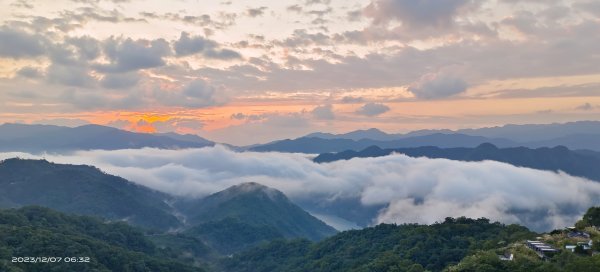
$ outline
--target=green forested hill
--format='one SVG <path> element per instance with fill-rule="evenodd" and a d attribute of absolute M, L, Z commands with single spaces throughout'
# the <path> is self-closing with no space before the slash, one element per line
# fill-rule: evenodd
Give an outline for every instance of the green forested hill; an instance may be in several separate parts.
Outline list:
<path fill-rule="evenodd" d="M 27 207 L 16 210 L 14 209 L 0 210 L 0 271 L 141 271 L 202 271 L 204 270 L 169 259 L 150 241 L 146 238 L 140 230 L 122 223 L 106 223 L 91 217 L 67 215 L 41 207 Z M 52 263 L 12 263 L 12 257 L 62 257 L 63 261 Z M 89 257 L 89 262 L 73 263 L 64 261 L 64 257 Z"/>
<path fill-rule="evenodd" d="M 251 247 L 263 242 L 281 238 L 306 238 L 312 240 L 318 240 L 334 234 L 336 230 L 317 219 L 293 203 L 282 193 L 274 189 L 254 183 L 246 183 L 237 185 L 204 198 L 194 199 L 184 199 L 158 192 L 118 177 L 107 174 L 94 167 L 82 165 L 55 164 L 44 160 L 27 160 L 14 158 L 0 161 L 0 208 L 20 207 L 30 205 L 38 205 L 69 213 L 95 216 L 114 221 L 122 221 L 139 226 L 160 231 L 175 230 L 184 230 L 186 235 L 205 241 L 209 246 L 223 254 L 228 254 Z M 179 213 L 188 220 L 181 220 L 173 215 Z M 169 206 L 167 202 L 177 203 L 176 207 Z"/>
<path fill-rule="evenodd" d="M 0 271 L 196 271 L 192 265 L 221 271 L 441 271 L 445 269 L 449 271 L 596 271 L 600 257 L 563 252 L 549 262 L 541 262 L 525 248 L 512 263 L 500 262 L 497 255 L 503 253 L 507 248 L 537 236 L 522 226 L 491 223 L 486 219 L 448 218 L 443 222 L 430 225 L 395 225 L 383 224 L 373 227 L 339 233 L 294 204 L 282 192 L 254 183 L 240 184 L 201 199 L 178 199 L 173 207 L 166 205 L 164 200 L 177 200 L 172 197 L 134 184 L 118 177 L 108 175 L 93 167 L 54 164 L 44 161 L 11 159 L 0 162 L 0 205 L 4 207 L 22 206 L 32 204 L 44 205 L 64 212 L 93 215 L 111 219 L 127 219 L 119 223 L 105 223 L 99 219 L 64 214 L 44 208 L 27 207 L 19 210 L 0 210 Z M 90 263 L 23 264 L 10 262 L 11 257 L 90 257 Z M 575 226 L 592 229 L 600 224 L 600 208 L 591 208 Z M 139 230 L 126 224 L 131 223 L 153 228 L 146 236 Z M 175 208 L 188 220 L 183 226 L 171 213 Z M 164 231 L 176 226 L 180 227 L 176 233 Z M 595 245 L 600 245 L 599 233 L 594 236 Z M 563 249 L 564 241 L 556 246 Z"/>
<path fill-rule="evenodd" d="M 243 183 L 214 194 L 202 199 L 182 202 L 177 205 L 183 213 L 187 215 L 189 223 L 196 226 L 185 232 L 203 238 L 225 253 L 236 251 L 261 242 L 278 238 L 306 238 L 312 240 L 319 240 L 335 234 L 336 230 L 311 215 L 293 203 L 281 192 L 256 183 Z"/>
<path fill-rule="evenodd" d="M 220 253 L 227 255 L 255 246 L 261 243 L 278 239 L 284 239 L 283 235 L 273 226 L 266 224 L 255 224 L 247 223 L 237 218 L 229 217 L 221 220 L 206 222 L 188 229 L 184 233 L 189 236 L 200 238 Z"/>
<path fill-rule="evenodd" d="M 600 264 L 600 255 L 588 256 L 564 251 L 547 262 L 540 261 L 536 254 L 523 246 L 512 249 L 524 240 L 538 235 L 520 226 L 491 223 L 486 219 L 447 218 L 444 222 L 431 225 L 397 225 L 383 224 L 370 228 L 343 232 L 319 242 L 312 242 L 304 239 L 290 240 L 279 239 L 248 250 L 232 257 L 221 256 L 221 260 L 200 240 L 181 234 L 164 234 L 147 236 L 140 230 L 123 223 L 106 223 L 91 217 L 68 215 L 39 207 L 27 207 L 19 209 L 0 210 L 0 271 L 204 271 L 198 263 L 213 262 L 211 271 L 394 271 L 445 271 L 449 272 L 482 271 L 518 271 L 529 272 L 564 271 L 595 272 Z M 11 263 L 12 257 L 89 257 L 90 263 Z M 509 247 L 516 256 L 513 262 L 500 261 L 497 254 L 504 251 Z"/>
<path fill-rule="evenodd" d="M 600 255 L 590 256 L 584 256 L 565 251 L 554 257 L 548 261 L 543 261 L 529 249 L 525 249 L 517 252 L 514 261 L 501 261 L 498 257 L 497 252 L 493 251 L 485 251 L 476 253 L 465 258 L 457 265 L 448 268 L 445 272 L 476 272 L 480 271 L 491 272 L 502 272 L 506 271 L 517 272 L 596 272 L 600 271 Z"/>
<path fill-rule="evenodd" d="M 506 226 L 499 223 L 491 223 L 486 219 L 446 218 L 444 222 L 428 226 L 412 224 L 404 225 L 394 225 L 382 224 L 375 227 L 343 232 L 317 243 L 300 240 L 292 241 L 277 241 L 239 254 L 223 262 L 224 269 L 228 271 L 422 271 L 426 269 L 432 271 L 440 271 L 449 265 L 457 263 L 463 258 L 479 249 L 492 249 L 501 245 L 536 236 L 524 227 L 515 225 Z"/>
<path fill-rule="evenodd" d="M 486 250 L 480 251 L 465 258 L 459 263 L 446 269 L 446 272 L 463 272 L 480 271 L 499 272 L 504 271 L 527 272 L 595 272 L 600 271 L 600 237 L 600 231 L 597 226 L 600 226 L 600 207 L 590 207 L 581 220 L 577 222 L 575 232 L 586 232 L 590 237 L 570 236 L 575 231 L 567 230 L 556 230 L 550 233 L 542 236 L 541 240 L 561 250 L 561 252 L 553 256 L 548 256 L 548 259 L 544 261 L 533 251 L 525 246 L 523 241 L 504 246 L 491 250 Z M 582 247 L 577 248 L 572 252 L 565 249 L 564 245 L 577 245 L 578 242 L 587 243 L 591 240 L 593 244 L 589 250 Z M 515 260 L 511 261 L 501 261 L 497 256 L 501 254 L 504 255 L 513 254 Z"/>
<path fill-rule="evenodd" d="M 178 219 L 171 214 L 171 208 L 164 202 L 169 196 L 138 185 L 121 178 L 103 173 L 98 169 L 91 166 L 56 164 L 41 160 L 8 159 L 0 163 L 0 207 L 6 208 L 30 205 L 38 205 L 70 213 L 103 217 L 112 220 L 124 220 L 135 225 L 164 230 L 180 226 Z"/>

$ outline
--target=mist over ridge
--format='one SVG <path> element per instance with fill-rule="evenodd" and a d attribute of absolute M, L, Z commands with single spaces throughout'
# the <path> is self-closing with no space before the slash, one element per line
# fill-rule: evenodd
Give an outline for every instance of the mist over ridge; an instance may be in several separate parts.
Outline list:
<path fill-rule="evenodd" d="M 29 158 L 44 158 L 55 163 L 86 164 L 93 165 L 108 173 L 120 176 L 139 184 L 174 195 L 202 197 L 242 182 L 255 182 L 281 190 L 295 202 L 300 203 L 314 202 L 324 207 L 339 205 L 340 200 L 355 199 L 364 207 L 386 207 L 373 216 L 373 224 L 382 222 L 407 223 L 431 223 L 444 220 L 448 216 L 486 217 L 506 223 L 519 223 L 536 230 L 549 230 L 570 225 L 589 207 L 600 203 L 600 183 L 564 174 L 517 167 L 493 161 L 473 162 L 463 162 L 440 159 L 412 158 L 398 154 L 375 158 L 356 158 L 348 161 L 318 164 L 312 162 L 310 156 L 304 154 L 235 152 L 223 146 L 196 149 L 168 150 L 147 148 L 109 151 L 80 151 L 65 155 L 33 155 L 25 153 L 0 153 L 0 159 L 16 157 Z"/>

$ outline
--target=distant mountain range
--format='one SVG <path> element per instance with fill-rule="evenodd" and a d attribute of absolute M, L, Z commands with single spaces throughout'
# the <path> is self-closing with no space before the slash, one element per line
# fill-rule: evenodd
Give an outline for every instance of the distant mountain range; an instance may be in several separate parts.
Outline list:
<path fill-rule="evenodd" d="M 445 148 L 456 147 L 475 147 L 481 144 L 489 142 L 499 146 L 515 146 L 517 144 L 508 140 L 502 139 L 491 139 L 479 136 L 472 136 L 460 134 L 445 134 L 437 133 L 429 135 L 410 137 L 401 139 L 385 141 L 366 139 L 357 140 L 347 139 L 325 139 L 313 137 L 312 138 L 304 137 L 292 140 L 283 140 L 257 146 L 250 148 L 251 151 L 267 152 L 271 151 L 315 154 L 331 152 L 338 152 L 346 150 L 361 150 L 371 146 L 377 146 L 383 148 L 396 148 L 407 147 L 430 146 L 436 146 Z"/>
<path fill-rule="evenodd" d="M 321 154 L 313 159 L 316 163 L 322 163 L 340 160 L 348 160 L 354 158 L 377 157 L 389 155 L 393 153 L 400 153 L 412 157 L 442 158 L 463 161 L 475 161 L 492 160 L 511 164 L 517 166 L 543 170 L 558 171 L 562 171 L 574 176 L 584 177 L 593 180 L 600 181 L 600 153 L 591 151 L 573 151 L 563 146 L 549 148 L 545 148 L 532 149 L 524 147 L 508 148 L 499 148 L 489 143 L 485 143 L 474 148 L 449 148 L 445 149 L 431 146 L 426 147 L 408 148 L 382 149 L 376 146 L 372 146 L 360 151 L 349 150 L 337 153 L 327 153 Z"/>
<path fill-rule="evenodd" d="M 521 143 L 531 143 L 548 141 L 558 139 L 567 139 L 574 135 L 600 135 L 600 121 L 579 121 L 575 122 L 560 123 L 546 124 L 506 125 L 502 126 L 474 129 L 464 129 L 458 130 L 455 132 L 470 135 L 474 135 L 486 137 L 491 137 L 504 138 Z M 563 145 L 574 148 L 563 143 L 559 145 Z M 594 142 L 597 144 L 598 139 Z"/>
<path fill-rule="evenodd" d="M 547 124 L 506 125 L 502 126 L 473 129 L 467 129 L 451 130 L 447 129 L 431 130 L 419 130 L 410 132 L 403 134 L 389 134 L 374 128 L 363 130 L 358 130 L 347 133 L 341 134 L 320 133 L 320 132 L 309 134 L 303 137 L 315 137 L 325 139 L 349 139 L 357 141 L 363 139 L 369 139 L 381 141 L 388 141 L 402 139 L 412 137 L 429 135 L 438 133 L 445 134 L 460 134 L 490 138 L 496 138 L 507 139 L 515 142 L 522 143 L 544 141 L 560 138 L 572 135 L 600 135 L 600 121 L 579 121 L 575 122 Z"/>
<path fill-rule="evenodd" d="M 475 129 L 449 130 L 422 130 L 401 134 L 388 134 L 377 129 L 359 130 L 343 134 L 314 133 L 295 139 L 287 139 L 250 147 L 249 150 L 262 152 L 266 151 L 291 152 L 315 154 L 337 152 L 348 150 L 360 151 L 370 146 L 377 146 L 384 149 L 391 148 L 403 148 L 427 146 L 434 146 L 442 148 L 475 147 L 484 143 L 490 143 L 499 147 L 531 147 L 529 148 L 564 146 L 573 149 L 584 149 L 600 151 L 600 121 L 581 121 L 562 124 L 534 125 L 508 125 L 501 127 Z"/>
<path fill-rule="evenodd" d="M 145 271 L 204 271 L 211 268 L 220 271 L 442 271 L 462 261 L 466 264 L 487 262 L 485 268 L 459 271 L 509 271 L 490 269 L 507 264 L 496 258 L 510 247 L 520 253 L 512 264 L 522 266 L 522 271 L 595 271 L 600 256 L 578 255 L 565 251 L 549 262 L 541 262 L 534 252 L 525 258 L 528 249 L 514 246 L 539 235 L 520 226 L 491 223 L 486 219 L 446 218 L 443 222 L 430 225 L 381 225 L 340 233 L 299 207 L 327 215 L 335 215 L 362 226 L 372 224 L 374 217 L 383 206 L 362 206 L 359 198 L 331 199 L 324 203 L 306 201 L 297 205 L 279 191 L 256 183 L 243 183 L 202 198 L 191 199 L 167 195 L 105 173 L 92 166 L 55 164 L 42 160 L 6 159 L 0 163 L 0 256 L 60 256 L 66 254 L 92 257 L 89 264 L 56 264 L 52 270 Z M 595 151 L 598 143 L 597 122 L 580 122 L 561 125 L 508 126 L 481 130 L 482 135 L 474 135 L 472 131 L 417 131 L 400 136 L 375 130 L 356 131 L 348 135 L 316 134 L 294 140 L 286 140 L 252 147 L 248 150 L 316 153 L 323 153 L 313 160 L 320 163 L 356 158 L 384 156 L 395 152 L 414 157 L 442 158 L 465 161 L 493 160 L 524 167 L 562 172 L 600 181 L 600 152 Z M 52 126 L 2 125 L 0 129 L 0 151 L 25 151 L 34 152 L 91 149 L 111 149 L 153 147 L 166 149 L 209 146 L 215 144 L 194 135 L 166 134 L 141 134 L 95 125 L 70 128 Z M 0 261 L 0 271 L 27 271 L 41 267 L 29 264 Z M 545 269 L 550 265 L 559 265 L 573 263 L 563 270 Z M 107 219 L 103 220 L 76 215 L 90 215 Z M 600 235 L 593 230 L 594 245 Z M 22 207 L 37 204 L 57 211 L 41 207 Z M 594 150 L 571 150 L 563 145 L 573 148 Z M 488 255 L 481 255 L 481 251 L 490 251 Z M 581 265 L 582 260 L 591 264 Z"/>
<path fill-rule="evenodd" d="M 581 149 L 600 151 L 600 121 L 581 121 L 561 124 L 531 125 L 510 125 L 488 128 L 452 130 L 420 130 L 402 134 L 389 134 L 374 128 L 354 131 L 345 134 L 313 133 L 294 139 L 287 139 L 243 147 L 228 146 L 233 150 L 240 151 L 248 150 L 262 152 L 274 151 L 279 152 L 293 152 L 315 154 L 353 150 L 358 151 L 374 145 L 384 149 L 389 148 L 404 148 L 426 146 L 436 146 L 441 148 L 474 147 L 484 143 L 491 143 L 499 147 L 517 147 L 522 146 L 530 148 L 564 146 L 574 150 Z M 53 152 L 96 149 L 109 150 L 150 147 L 166 149 L 195 148 L 209 146 L 214 146 L 213 142 L 193 134 L 161 133 L 152 134 L 137 133 L 99 125 L 86 125 L 73 128 L 47 125 L 3 124 L 0 128 L 0 151 L 19 151 L 37 153 L 46 151 Z"/>
<path fill-rule="evenodd" d="M 211 146 L 215 143 L 194 135 L 182 135 L 173 133 L 157 134 L 137 133 L 99 125 L 86 125 L 73 128 L 68 127 L 45 125 L 4 124 L 0 126 L 0 151 L 19 151 L 30 152 L 88 150 L 94 149 L 109 150 L 150 147 L 168 149 L 186 148 Z"/>
<path fill-rule="evenodd" d="M 118 177 L 106 174 L 91 166 L 84 166 L 56 164 L 41 160 L 8 159 L 0 162 L 0 208 L 9 208 L 36 205 L 42 206 L 73 214 L 98 216 L 113 221 L 124 221 L 135 225 L 160 231 L 179 231 L 191 237 L 198 237 L 220 252 L 229 254 L 266 241 L 283 238 L 304 238 L 316 241 L 335 234 L 337 231 L 311 215 L 293 203 L 281 192 L 256 183 L 246 183 L 234 186 L 204 198 L 194 199 L 180 198 L 160 193 Z"/>

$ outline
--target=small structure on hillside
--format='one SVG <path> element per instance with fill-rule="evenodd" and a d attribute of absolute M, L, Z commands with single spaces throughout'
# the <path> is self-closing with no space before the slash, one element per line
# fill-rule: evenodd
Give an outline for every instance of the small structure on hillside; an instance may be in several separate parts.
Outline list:
<path fill-rule="evenodd" d="M 561 251 L 543 242 L 536 240 L 528 240 L 527 239 L 526 244 L 528 247 L 536 252 L 540 258 L 545 259 Z"/>
<path fill-rule="evenodd" d="M 575 245 L 567 245 L 566 244 L 565 249 L 568 250 L 572 252 L 575 252 L 575 250 L 578 246 L 582 248 L 585 251 L 591 250 L 593 243 L 592 239 L 587 242 L 579 242 Z"/>
<path fill-rule="evenodd" d="M 565 229 L 566 233 L 569 238 L 583 238 L 588 239 L 590 238 L 590 234 L 586 232 L 579 230 L 575 227 L 566 227 Z"/>
<path fill-rule="evenodd" d="M 514 259 L 514 254 L 510 253 L 512 254 L 505 253 L 504 255 L 498 255 L 499 259 L 503 261 L 513 261 Z"/>
<path fill-rule="evenodd" d="M 590 238 L 590 234 L 586 232 L 580 231 L 570 231 L 572 232 L 568 232 L 567 236 L 570 238 L 583 238 L 588 239 Z"/>

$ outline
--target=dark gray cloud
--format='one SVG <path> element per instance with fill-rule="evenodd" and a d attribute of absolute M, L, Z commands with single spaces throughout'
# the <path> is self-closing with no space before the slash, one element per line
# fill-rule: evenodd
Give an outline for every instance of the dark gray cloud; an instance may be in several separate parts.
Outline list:
<path fill-rule="evenodd" d="M 353 10 L 347 12 L 347 19 L 351 22 L 356 22 L 361 20 L 363 16 L 363 11 L 361 10 Z"/>
<path fill-rule="evenodd" d="M 177 21 L 183 23 L 206 28 L 210 28 L 222 30 L 226 29 L 235 24 L 237 18 L 237 14 L 235 13 L 220 12 L 212 16 L 208 14 L 196 15 L 188 15 L 176 13 L 166 13 L 162 14 L 151 12 L 141 12 L 140 15 L 144 18 L 148 19 Z"/>
<path fill-rule="evenodd" d="M 54 46 L 48 49 L 46 55 L 50 60 L 54 64 L 67 65 L 71 66 L 72 65 L 82 65 L 85 60 L 78 59 L 74 49 L 70 47 L 65 44 L 62 46 Z"/>
<path fill-rule="evenodd" d="M 428 74 L 423 76 L 416 82 L 411 85 L 408 90 L 419 98 L 428 99 L 445 98 L 459 94 L 467 90 L 468 84 L 462 79 L 452 76 L 441 74 Z"/>
<path fill-rule="evenodd" d="M 17 71 L 17 75 L 22 77 L 29 78 L 39 78 L 43 76 L 43 74 L 39 69 L 32 67 L 27 66 L 22 68 Z"/>
<path fill-rule="evenodd" d="M 295 12 L 297 13 L 301 13 L 303 10 L 302 6 L 295 4 L 297 5 L 291 5 L 286 8 L 287 11 Z"/>
<path fill-rule="evenodd" d="M 111 99 L 104 95 L 100 93 L 96 92 L 92 92 L 74 88 L 70 88 L 65 90 L 61 93 L 59 98 L 61 102 L 70 105 L 71 109 L 83 110 L 93 110 L 115 108 L 124 108 L 117 100 Z"/>
<path fill-rule="evenodd" d="M 10 5 L 14 7 L 21 8 L 29 9 L 33 9 L 35 7 L 32 4 L 25 0 L 17 0 L 10 4 Z"/>
<path fill-rule="evenodd" d="M 85 60 L 89 61 L 94 60 L 100 56 L 101 52 L 101 45 L 99 41 L 95 39 L 88 36 L 82 36 L 78 37 L 70 37 L 66 38 L 64 43 L 72 46 L 76 48 L 76 53 L 79 57 L 79 59 Z"/>
<path fill-rule="evenodd" d="M 130 38 L 124 39 L 119 39 L 111 38 L 103 42 L 103 49 L 104 53 L 111 62 L 109 65 L 99 64 L 94 67 L 101 72 L 110 73 L 121 73 L 162 66 L 165 64 L 163 58 L 171 54 L 171 50 L 168 42 L 163 39 L 149 40 L 134 40 Z"/>
<path fill-rule="evenodd" d="M 250 17 L 255 17 L 262 16 L 264 13 L 268 8 L 264 6 L 256 8 L 250 8 L 246 10 L 246 14 Z"/>
<path fill-rule="evenodd" d="M 410 0 L 373 0 L 369 6 L 365 10 L 365 14 L 373 19 L 375 23 L 383 23 L 395 20 L 400 21 L 408 27 L 426 27 L 445 28 L 453 25 L 455 17 L 460 13 L 461 9 L 471 5 L 475 5 L 477 2 L 470 0 L 422 0 L 418 1 Z"/>
<path fill-rule="evenodd" d="M 334 10 L 330 5 L 331 1 L 329 0 L 306 0 L 304 3 L 291 5 L 286 7 L 286 10 L 289 12 L 298 13 L 297 14 L 312 18 L 311 24 L 316 26 L 319 29 L 323 31 L 329 31 L 327 24 L 332 21 L 329 17 L 328 19 L 327 16 L 333 14 Z M 319 7 L 312 7 L 316 5 Z"/>
<path fill-rule="evenodd" d="M 315 107 L 311 112 L 311 113 L 315 118 L 323 120 L 331 120 L 335 119 L 335 115 L 333 111 L 333 108 L 331 104 L 326 104 L 328 105 L 323 105 Z"/>
<path fill-rule="evenodd" d="M 593 0 L 589 0 L 587 1 L 583 1 L 575 3 L 573 6 L 583 12 L 589 13 L 598 17 L 600 17 L 600 2 Z"/>
<path fill-rule="evenodd" d="M 202 80 L 195 80 L 188 84 L 183 90 L 183 94 L 191 100 L 194 101 L 200 101 L 198 102 L 192 102 L 192 104 L 210 105 L 214 103 L 214 99 L 216 91 L 216 89 L 208 84 Z"/>
<path fill-rule="evenodd" d="M 312 15 L 316 15 L 314 16 L 320 17 L 324 16 L 332 12 L 334 8 L 328 7 L 324 9 L 319 9 L 309 10 L 305 11 L 305 14 Z"/>
<path fill-rule="evenodd" d="M 220 59 L 224 60 L 241 58 L 241 56 L 238 52 L 228 49 L 220 49 L 218 43 L 212 40 L 207 39 L 201 36 L 192 36 L 186 32 L 182 32 L 179 39 L 172 44 L 174 48 L 177 56 L 186 56 L 194 54 L 201 54 L 207 58 Z"/>
<path fill-rule="evenodd" d="M 593 105 L 590 103 L 585 103 L 581 105 L 580 105 L 575 108 L 576 110 L 585 111 L 592 111 L 592 110 L 600 108 L 600 106 L 594 105 Z"/>
<path fill-rule="evenodd" d="M 105 88 L 112 89 L 125 89 L 130 88 L 136 85 L 140 80 L 140 75 L 135 72 L 130 72 L 128 73 L 108 74 L 103 77 L 100 81 L 101 86 Z"/>
<path fill-rule="evenodd" d="M 295 49 L 303 49 L 307 46 L 312 45 L 324 45 L 328 44 L 332 41 L 329 36 L 321 32 L 315 33 L 310 33 L 305 29 L 296 29 L 290 37 L 280 42 L 276 42 L 276 44 L 287 47 Z"/>
<path fill-rule="evenodd" d="M 55 18 L 49 18 L 41 16 L 33 16 L 28 23 L 22 21 L 18 22 L 13 22 L 13 24 L 18 24 L 31 30 L 37 33 L 44 33 L 50 31 L 65 32 L 65 33 L 82 27 L 84 25 L 82 23 L 74 21 L 68 18 L 59 17 Z"/>
<path fill-rule="evenodd" d="M 110 10 L 106 10 L 96 6 L 93 7 L 89 6 L 87 7 L 80 7 L 73 10 L 64 10 L 60 13 L 60 17 L 64 19 L 82 24 L 92 21 L 107 22 L 111 23 L 130 22 L 145 22 L 145 19 L 143 19 L 132 17 L 128 17 L 116 9 Z"/>
<path fill-rule="evenodd" d="M 156 89 L 153 96 L 158 104 L 171 106 L 193 108 L 198 108 L 221 105 L 227 100 L 223 92 L 206 82 L 200 79 L 197 79 L 188 83 L 182 87 L 175 90 L 168 90 Z"/>
<path fill-rule="evenodd" d="M 234 114 L 233 114 L 229 117 L 232 119 L 238 120 L 242 120 L 246 119 L 247 115 L 242 113 L 236 113 Z"/>
<path fill-rule="evenodd" d="M 570 7 L 566 6 L 558 5 L 554 5 L 556 6 L 551 6 L 540 12 L 538 15 L 543 17 L 549 21 L 554 22 L 567 18 L 572 13 L 572 9 Z"/>
<path fill-rule="evenodd" d="M 100 53 L 99 42 L 96 40 L 87 36 L 73 37 L 68 37 L 59 41 L 52 41 L 46 35 L 51 35 L 48 33 L 43 33 L 32 35 L 18 28 L 4 26 L 0 35 L 10 33 L 4 37 L 9 40 L 0 44 L 0 51 L 4 50 L 5 53 L 13 55 L 12 57 L 33 59 L 42 57 L 50 61 L 49 66 L 37 68 L 24 67 L 17 71 L 17 75 L 21 77 L 34 78 L 40 78 L 45 76 L 46 82 L 73 87 L 83 87 L 87 88 L 96 86 L 96 79 L 92 77 L 89 62 L 99 57 Z"/>
<path fill-rule="evenodd" d="M 364 102 L 364 98 L 360 97 L 349 96 L 345 96 L 339 101 L 342 103 L 348 103 L 350 104 L 355 103 L 362 103 Z"/>
<path fill-rule="evenodd" d="M 600 82 L 597 83 L 568 85 L 567 84 L 556 86 L 527 89 L 522 88 L 518 89 L 501 89 L 487 93 L 487 95 L 499 98 L 523 98 L 546 97 L 581 97 L 600 96 Z"/>
<path fill-rule="evenodd" d="M 57 64 L 52 64 L 46 69 L 46 73 L 47 81 L 53 83 L 74 87 L 89 87 L 93 86 L 97 82 L 94 78 L 89 75 L 89 71 L 83 67 Z"/>
<path fill-rule="evenodd" d="M 232 89 L 250 91 L 271 90 L 286 91 L 346 88 L 378 88 L 404 86 L 417 82 L 422 75 L 452 67 L 460 67 L 460 73 L 448 75 L 474 85 L 485 81 L 520 78 L 566 76 L 600 73 L 600 68 L 588 57 L 600 54 L 600 36 L 595 34 L 600 27 L 600 22 L 584 19 L 570 25 L 553 28 L 550 32 L 541 32 L 539 37 L 517 42 L 502 40 L 493 37 L 487 42 L 476 42 L 468 40 L 422 50 L 408 46 L 388 52 L 372 53 L 362 56 L 351 55 L 339 56 L 331 60 L 324 58 L 297 58 L 293 66 L 285 66 L 274 62 L 267 57 L 253 58 L 244 64 L 231 66 L 227 70 L 213 69 L 200 69 L 198 72 L 210 77 L 213 83 L 226 85 Z M 462 84 L 457 80 L 452 92 L 458 92 Z"/>
<path fill-rule="evenodd" d="M 35 57 L 43 55 L 46 51 L 45 46 L 46 40 L 43 36 L 35 34 L 31 34 L 24 31 L 3 26 L 4 27 L 0 27 L 0 57 L 5 57 L 17 59 Z"/>
<path fill-rule="evenodd" d="M 248 64 L 231 66 L 227 70 L 213 69 L 203 69 L 197 70 L 207 76 L 210 76 L 215 84 L 221 84 L 235 89 L 252 90 L 260 91 L 265 89 L 283 91 L 306 90 L 329 88 L 354 88 L 390 86 L 407 84 L 406 77 L 410 78 L 411 74 L 416 73 L 419 69 L 408 70 L 401 76 L 393 72 L 401 69 L 405 65 L 400 60 L 388 55 L 370 55 L 363 58 L 351 56 L 340 59 L 338 63 L 332 63 L 322 59 L 315 59 L 303 60 L 300 64 L 311 69 L 288 69 L 267 59 L 250 59 Z"/>
<path fill-rule="evenodd" d="M 59 16 L 53 17 L 47 17 L 35 15 L 19 14 L 15 16 L 20 20 L 8 22 L 25 26 L 39 33 L 46 32 L 62 32 L 62 34 L 66 34 L 71 31 L 79 28 L 83 28 L 88 24 L 92 22 L 113 23 L 113 24 L 126 23 L 147 23 L 145 17 L 140 18 L 134 17 L 128 17 L 121 12 L 122 8 L 105 9 L 102 5 L 97 4 L 98 1 L 89 1 L 88 6 L 76 6 L 63 9 L 57 12 Z M 57 3 L 57 8 L 60 8 L 61 3 Z"/>
<path fill-rule="evenodd" d="M 178 56 L 184 56 L 194 54 L 201 52 L 207 48 L 212 48 L 216 46 L 216 44 L 214 41 L 208 40 L 201 36 L 190 37 L 190 34 L 186 32 L 182 32 L 179 39 L 173 43 L 175 51 Z"/>
<path fill-rule="evenodd" d="M 384 113 L 389 111 L 390 109 L 389 107 L 383 104 L 370 102 L 370 103 L 365 104 L 356 111 L 357 114 L 363 115 L 371 117 L 383 114 Z"/>
<path fill-rule="evenodd" d="M 238 120 L 242 120 L 255 121 L 262 120 L 268 117 L 267 115 L 263 114 L 249 114 L 239 113 L 235 113 L 230 116 L 231 119 Z"/>
<path fill-rule="evenodd" d="M 223 60 L 238 59 L 242 58 L 241 54 L 236 51 L 228 49 L 211 49 L 205 51 L 204 56 L 208 58 L 217 59 Z"/>
<path fill-rule="evenodd" d="M 462 0 L 423 0 L 419 1 L 401 0 L 372 0 L 368 6 L 360 10 L 355 10 L 348 13 L 348 21 L 360 21 L 362 17 L 371 19 L 371 24 L 366 26 L 362 29 L 350 30 L 340 33 L 335 33 L 334 36 L 338 42 L 354 43 L 364 45 L 378 41 L 400 41 L 407 42 L 417 40 L 425 40 L 431 38 L 448 38 L 455 39 L 459 37 L 466 40 L 476 37 L 476 39 L 498 37 L 497 24 L 478 19 L 471 18 L 470 15 L 479 13 L 481 4 L 486 1 Z"/>
<path fill-rule="evenodd" d="M 304 4 L 307 5 L 317 5 L 315 4 L 329 5 L 331 2 L 331 0 L 305 0 Z"/>

